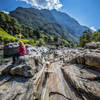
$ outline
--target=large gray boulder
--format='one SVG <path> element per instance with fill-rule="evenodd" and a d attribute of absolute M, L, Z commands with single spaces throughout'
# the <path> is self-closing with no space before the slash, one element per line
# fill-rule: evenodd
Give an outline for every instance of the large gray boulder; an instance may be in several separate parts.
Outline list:
<path fill-rule="evenodd" d="M 35 47 L 31 46 L 28 46 L 27 51 L 28 56 L 29 55 L 36 56 L 43 56 L 43 54 L 45 54 L 50 50 L 46 47 L 42 47 L 44 46 L 39 47 L 33 46 Z"/>
<path fill-rule="evenodd" d="M 86 66 L 87 65 L 94 67 L 95 69 L 99 69 L 100 71 L 100 53 L 98 53 L 92 52 L 94 53 L 85 54 L 84 57 Z"/>
<path fill-rule="evenodd" d="M 29 56 L 30 55 L 27 55 L 19 57 L 19 59 L 15 64 L 7 66 L 2 72 L 3 76 L 5 73 L 6 75 L 9 74 L 13 76 L 18 76 L 29 77 L 33 77 L 37 72 L 41 70 L 43 63 L 43 59 L 39 57 Z"/>
<path fill-rule="evenodd" d="M 14 54 L 17 53 L 18 43 L 7 43 L 9 44 L 5 44 L 4 47 L 4 57 L 10 57 Z"/>
<path fill-rule="evenodd" d="M 95 49 L 100 48 L 100 42 L 90 42 L 85 44 L 85 48 L 91 49 Z"/>
<path fill-rule="evenodd" d="M 72 61 L 75 63 L 79 64 L 88 65 L 88 67 L 95 68 L 93 69 L 100 70 L 100 53 L 95 52 L 91 52 L 89 53 L 84 53 L 79 56 L 76 56 Z"/>
<path fill-rule="evenodd" d="M 19 66 L 12 68 L 9 73 L 11 73 L 9 74 L 16 76 L 14 75 L 18 76 L 29 77 L 33 77 L 34 73 L 34 71 L 31 66 L 29 66 L 25 65 L 27 66 L 23 65 L 24 66 L 20 65 Z"/>

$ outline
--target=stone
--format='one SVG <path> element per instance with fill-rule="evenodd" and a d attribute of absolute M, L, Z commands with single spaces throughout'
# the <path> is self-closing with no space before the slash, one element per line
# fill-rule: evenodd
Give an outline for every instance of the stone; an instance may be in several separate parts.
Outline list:
<path fill-rule="evenodd" d="M 10 57 L 14 54 L 17 53 L 18 43 L 7 43 L 9 44 L 5 44 L 4 47 L 4 57 L 7 58 L 5 57 Z"/>
<path fill-rule="evenodd" d="M 99 69 L 100 71 L 100 53 L 98 53 L 92 52 L 94 53 L 85 54 L 85 64 L 91 66 L 96 69 Z"/>
<path fill-rule="evenodd" d="M 26 55 L 24 56 L 19 57 L 19 59 L 15 64 L 7 66 L 6 68 L 2 70 L 2 74 L 4 75 L 5 73 L 5 75 L 10 74 L 14 76 L 18 76 L 29 77 L 33 77 L 35 74 L 36 73 L 41 70 L 41 68 L 43 64 L 42 60 L 43 62 L 43 60 L 40 59 L 42 58 L 31 56 Z"/>
<path fill-rule="evenodd" d="M 93 49 L 73 48 L 75 49 L 69 48 L 60 48 L 56 49 L 56 48 L 52 50 L 51 54 L 48 53 L 49 48 L 43 47 L 36 47 L 28 46 L 28 54 L 24 56 L 20 56 L 18 61 L 13 65 L 8 65 L 1 68 L 0 66 L 0 100 L 99 100 L 100 98 L 100 74 L 98 70 L 99 66 L 99 58 L 100 54 L 99 53 L 99 49 Z"/>
<path fill-rule="evenodd" d="M 31 67 L 32 66 L 26 66 L 28 65 L 24 66 L 26 65 L 22 66 L 19 66 L 15 67 L 10 70 L 10 74 L 13 75 L 21 76 L 26 77 L 33 77 L 34 73 L 34 72 Z"/>
<path fill-rule="evenodd" d="M 36 82 L 35 81 L 36 85 L 36 91 L 38 91 L 40 99 L 41 100 L 68 100 L 66 99 L 71 100 L 82 100 L 80 96 L 78 94 L 74 89 L 74 88 L 70 86 L 69 82 L 66 80 L 65 79 L 62 72 L 60 66 L 61 68 L 60 62 L 53 62 L 49 67 L 47 64 L 47 67 L 43 67 L 41 71 L 41 74 L 37 75 L 39 76 Z M 45 68 L 48 68 L 48 70 L 45 70 Z"/>
<path fill-rule="evenodd" d="M 90 42 L 85 44 L 85 48 L 91 49 L 95 49 L 100 48 L 100 42 Z"/>
<path fill-rule="evenodd" d="M 79 94 L 87 100 L 99 100 L 100 98 L 100 91 L 99 93 L 100 89 L 100 83 L 98 77 L 100 77 L 100 73 L 91 69 L 83 68 L 85 66 L 79 65 L 74 65 L 76 64 L 72 65 L 66 66 L 62 69 L 65 76 L 67 80 L 69 80 L 71 84 L 79 93 Z"/>
<path fill-rule="evenodd" d="M 97 42 L 98 48 L 100 48 L 100 42 Z"/>
<path fill-rule="evenodd" d="M 9 79 L 8 80 L 6 78 L 6 75 L 4 79 L 3 77 L 2 80 L 1 80 L 0 81 L 1 81 L 6 80 L 3 84 L 0 84 L 0 100 L 35 100 L 32 98 L 36 97 L 34 95 L 34 88 L 33 81 L 31 79 L 20 77 L 12 77 Z M 1 77 L 0 75 L 0 80 L 1 78 Z"/>
<path fill-rule="evenodd" d="M 89 53 L 84 53 L 79 56 L 77 56 L 70 61 L 70 62 L 75 64 L 76 63 L 78 64 L 89 65 L 87 66 L 95 69 L 99 71 L 100 69 L 100 53 L 96 52 L 91 52 Z"/>
<path fill-rule="evenodd" d="M 27 51 L 27 55 L 38 56 L 42 56 L 42 54 L 47 52 L 49 49 L 46 47 L 42 47 L 44 46 L 38 47 L 34 46 L 34 47 L 30 45 L 26 44 L 24 45 L 27 46 L 26 51 Z M 17 53 L 18 43 L 7 43 L 9 44 L 5 44 L 4 47 L 4 57 L 6 58 L 7 57 L 11 57 L 13 54 Z"/>
<path fill-rule="evenodd" d="M 63 59 L 63 62 L 66 63 L 67 62 L 68 64 L 68 62 L 72 64 L 76 64 L 74 63 L 85 65 L 89 65 L 87 66 L 95 69 L 99 71 L 100 69 L 100 52 L 99 54 L 100 50 L 98 49 L 94 50 L 90 50 L 86 49 L 88 50 L 81 50 L 83 51 L 78 50 L 75 52 L 74 53 L 71 49 L 68 53 L 68 50 L 66 53 L 66 57 L 64 54 L 61 58 L 61 56 L 56 56 L 59 58 L 61 59 L 59 60 Z"/>
<path fill-rule="evenodd" d="M 35 88 L 34 79 L 35 79 L 34 76 L 41 71 L 42 67 L 43 67 L 44 59 L 43 60 L 39 57 L 37 57 L 26 55 L 27 56 L 23 56 L 19 57 L 19 60 L 13 65 L 9 65 L 2 70 L 1 68 L 0 68 L 2 72 L 0 76 L 0 100 L 38 100 L 38 94 L 36 90 L 35 92 L 34 86 Z"/>

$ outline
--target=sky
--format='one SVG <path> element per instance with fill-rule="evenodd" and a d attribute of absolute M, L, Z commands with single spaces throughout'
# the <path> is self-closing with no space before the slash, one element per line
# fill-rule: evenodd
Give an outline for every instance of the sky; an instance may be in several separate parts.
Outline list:
<path fill-rule="evenodd" d="M 18 7 L 26 7 L 24 8 L 28 7 L 26 8 L 30 7 L 34 7 L 40 9 L 47 9 L 51 10 L 54 9 L 64 12 L 68 14 L 72 17 L 76 19 L 81 25 L 87 26 L 95 31 L 95 30 L 100 29 L 100 19 L 99 21 L 100 15 L 100 0 L 0 0 L 0 10 L 1 10 L 7 13 L 8 12 L 9 12 L 17 8 Z"/>

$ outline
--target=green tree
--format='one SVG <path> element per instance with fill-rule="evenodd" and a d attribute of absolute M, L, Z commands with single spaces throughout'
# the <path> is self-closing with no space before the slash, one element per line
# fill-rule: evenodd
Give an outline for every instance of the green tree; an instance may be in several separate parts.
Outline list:
<path fill-rule="evenodd" d="M 97 31 L 93 33 L 92 33 L 89 31 L 85 31 L 84 33 L 80 38 L 78 44 L 78 46 L 84 47 L 86 43 L 94 41 L 95 42 L 100 42 L 100 30 Z"/>

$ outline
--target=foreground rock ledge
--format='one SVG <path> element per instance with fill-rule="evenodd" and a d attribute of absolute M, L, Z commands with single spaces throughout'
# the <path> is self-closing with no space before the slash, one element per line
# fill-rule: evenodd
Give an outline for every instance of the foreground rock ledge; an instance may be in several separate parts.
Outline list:
<path fill-rule="evenodd" d="M 25 56 L 21 56 L 17 62 L 13 65 L 10 65 L 5 68 L 2 72 L 2 74 L 10 74 L 14 76 L 18 76 L 29 77 L 33 77 L 42 67 L 42 63 L 43 65 L 42 60 L 44 60 L 39 57 L 36 57 L 27 55 Z"/>
<path fill-rule="evenodd" d="M 17 60 L 16 64 L 12 65 L 8 65 L 7 67 L 1 69 L 0 72 L 1 70 L 0 81 L 0 100 L 36 100 L 38 94 L 35 92 L 35 88 L 33 87 L 35 87 L 34 83 L 35 75 L 42 69 L 43 65 L 43 59 L 40 57 L 39 56 L 37 57 L 27 55 L 25 56 L 20 57 L 18 61 Z"/>
<path fill-rule="evenodd" d="M 100 73 L 90 69 L 86 68 L 82 69 L 83 66 L 81 65 L 71 65 L 67 66 L 62 69 L 65 76 L 70 82 L 73 87 L 77 89 L 77 91 L 81 94 L 79 95 L 83 95 L 86 100 L 89 98 L 91 99 L 89 100 L 99 100 L 100 98 L 100 84 L 98 78 L 100 77 Z"/>
<path fill-rule="evenodd" d="M 20 58 L 16 63 L 15 65 L 11 65 L 9 64 L 6 66 L 0 67 L 0 100 L 100 100 L 100 74 L 98 69 L 96 68 L 99 68 L 100 54 L 93 50 L 79 49 L 69 49 L 63 48 L 65 49 L 53 50 L 52 53 L 48 57 L 44 57 L 40 56 L 42 52 L 37 56 L 32 55 L 32 52 L 28 55 L 20 57 Z M 94 69 L 91 68 L 95 67 L 94 68 Z"/>

